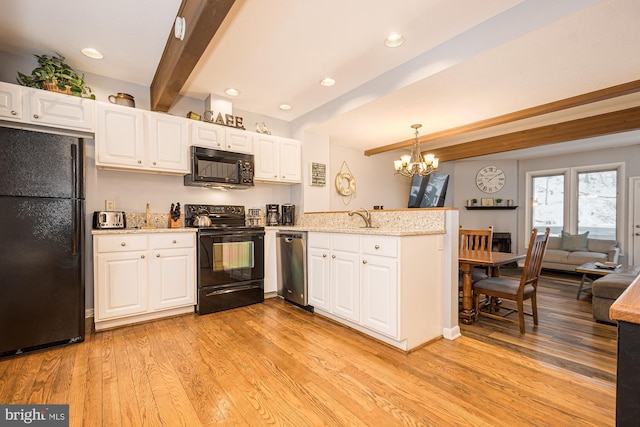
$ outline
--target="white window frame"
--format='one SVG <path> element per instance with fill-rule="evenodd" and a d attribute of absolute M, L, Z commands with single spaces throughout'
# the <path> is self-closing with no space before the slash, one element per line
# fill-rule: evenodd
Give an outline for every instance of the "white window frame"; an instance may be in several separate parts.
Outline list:
<path fill-rule="evenodd" d="M 534 171 L 526 172 L 525 205 L 525 230 L 530 230 L 533 228 L 532 223 L 532 207 L 533 197 L 532 178 L 539 177 L 557 175 L 564 175 L 565 207 L 563 216 L 563 227 L 565 231 L 576 234 L 578 225 L 578 173 L 616 170 L 617 176 L 616 207 L 616 238 L 620 248 L 625 247 L 625 234 L 626 224 L 624 224 L 624 197 L 626 185 L 625 179 L 625 163 L 617 162 L 619 163 L 613 163 L 554 169 Z M 528 247 L 529 233 L 525 233 L 525 247 Z"/>

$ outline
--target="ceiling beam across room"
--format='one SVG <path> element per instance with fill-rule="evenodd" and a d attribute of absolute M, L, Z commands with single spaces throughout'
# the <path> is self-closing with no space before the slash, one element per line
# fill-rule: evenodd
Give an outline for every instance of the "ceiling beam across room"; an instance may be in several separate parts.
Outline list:
<path fill-rule="evenodd" d="M 491 154 L 540 146 L 591 137 L 640 129 L 640 106 L 627 109 L 606 113 L 520 131 L 430 150 L 439 158 L 440 162 L 456 160 Z"/>
<path fill-rule="evenodd" d="M 418 142 L 423 143 L 440 139 L 464 134 L 475 131 L 555 112 L 635 93 L 640 92 L 640 79 L 630 82 L 571 97 L 541 105 L 457 127 L 421 136 Z M 402 148 L 409 147 L 413 144 L 413 139 L 410 139 L 364 151 L 365 156 L 369 156 Z M 492 138 L 488 138 L 490 141 L 500 136 Z"/>
<path fill-rule="evenodd" d="M 150 101 L 151 110 L 166 112 L 171 108 L 183 86 L 233 5 L 236 0 L 182 0 L 177 16 L 184 18 L 186 22 L 184 40 L 177 39 L 171 30 L 162 56 L 150 87 Z"/>

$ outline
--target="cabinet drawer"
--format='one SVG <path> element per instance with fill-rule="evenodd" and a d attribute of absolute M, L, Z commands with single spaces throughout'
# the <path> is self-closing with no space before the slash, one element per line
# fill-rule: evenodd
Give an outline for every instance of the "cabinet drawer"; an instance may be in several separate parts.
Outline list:
<path fill-rule="evenodd" d="M 329 234 L 309 232 L 308 235 L 308 240 L 307 242 L 309 247 L 319 248 L 326 249 L 330 249 L 331 240 L 331 236 Z"/>
<path fill-rule="evenodd" d="M 122 252 L 129 251 L 146 250 L 147 246 L 147 241 L 146 236 L 124 235 L 113 235 L 111 236 L 96 236 L 97 246 L 97 252 L 101 253 L 108 252 Z"/>
<path fill-rule="evenodd" d="M 363 254 L 396 257 L 398 254 L 398 240 L 393 237 L 368 236 L 366 237 L 362 237 L 361 242 L 361 250 Z"/>
<path fill-rule="evenodd" d="M 184 248 L 190 248 L 195 247 L 195 233 L 167 233 L 163 234 L 159 234 L 150 236 L 150 247 L 153 249 L 161 249 Z"/>
<path fill-rule="evenodd" d="M 359 236 L 355 235 L 347 234 L 332 234 L 332 250 L 344 251 L 349 252 L 353 252 L 357 253 L 359 250 Z"/>

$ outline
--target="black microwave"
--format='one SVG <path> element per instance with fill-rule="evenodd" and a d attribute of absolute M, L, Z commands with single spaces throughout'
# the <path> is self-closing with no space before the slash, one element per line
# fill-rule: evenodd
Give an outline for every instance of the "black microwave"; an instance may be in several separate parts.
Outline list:
<path fill-rule="evenodd" d="M 254 185 L 254 156 L 250 154 L 231 152 L 206 148 L 203 147 L 191 146 L 191 173 L 184 176 L 184 184 L 188 186 L 203 186 L 213 188 L 235 188 L 240 189 L 247 188 Z"/>

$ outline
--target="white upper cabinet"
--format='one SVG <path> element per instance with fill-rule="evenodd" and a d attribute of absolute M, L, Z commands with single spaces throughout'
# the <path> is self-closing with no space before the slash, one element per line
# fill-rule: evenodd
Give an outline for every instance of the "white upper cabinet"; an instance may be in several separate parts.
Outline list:
<path fill-rule="evenodd" d="M 302 182 L 301 169 L 301 142 L 296 140 L 280 138 L 280 179 L 285 182 L 300 183 Z"/>
<path fill-rule="evenodd" d="M 134 108 L 98 102 L 96 142 L 96 166 L 106 168 L 126 169 L 151 172 L 185 174 L 189 172 L 188 140 L 188 123 L 186 119 L 164 114 L 138 110 Z"/>
<path fill-rule="evenodd" d="M 149 166 L 151 169 L 185 174 L 189 172 L 188 131 L 188 122 L 182 118 L 165 114 L 151 112 L 147 116 L 147 129 L 149 152 Z"/>
<path fill-rule="evenodd" d="M 255 162 L 254 179 L 256 180 L 277 181 L 278 179 L 280 164 L 280 157 L 279 144 L 276 138 L 266 135 L 258 134 L 254 136 L 254 148 Z"/>
<path fill-rule="evenodd" d="M 51 127 L 88 131 L 93 131 L 93 116 L 94 100 L 32 88 L 0 82 L 0 118 L 13 121 Z"/>
<path fill-rule="evenodd" d="M 242 129 L 226 128 L 225 131 L 225 135 L 226 149 L 229 151 L 236 152 L 249 153 L 249 154 L 253 153 L 252 134 Z"/>
<path fill-rule="evenodd" d="M 225 136 L 225 127 L 206 122 L 192 120 L 190 124 L 191 126 L 191 145 L 208 148 L 224 150 L 226 149 Z"/>
<path fill-rule="evenodd" d="M 144 116 L 143 111 L 128 107 L 98 103 L 97 110 L 96 155 L 96 167 L 113 167 L 131 169 L 140 169 L 144 168 L 145 152 Z"/>
<path fill-rule="evenodd" d="M 36 123 L 49 126 L 92 131 L 93 127 L 93 112 L 94 100 L 52 92 L 34 89 L 30 89 L 23 95 L 23 99 L 28 100 L 29 110 L 29 119 L 32 123 Z"/>
<path fill-rule="evenodd" d="M 254 138 L 255 170 L 254 179 L 258 181 L 288 183 L 301 183 L 301 143 L 295 140 L 268 135 L 256 134 Z"/>
<path fill-rule="evenodd" d="M 0 82 L 0 117 L 4 117 L 15 120 L 22 120 L 21 86 Z"/>

